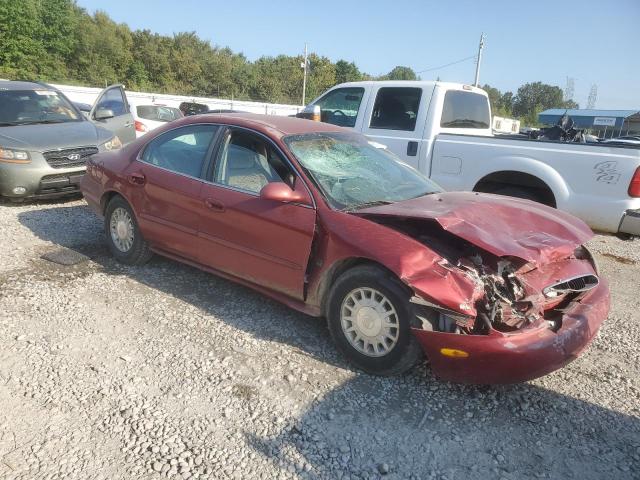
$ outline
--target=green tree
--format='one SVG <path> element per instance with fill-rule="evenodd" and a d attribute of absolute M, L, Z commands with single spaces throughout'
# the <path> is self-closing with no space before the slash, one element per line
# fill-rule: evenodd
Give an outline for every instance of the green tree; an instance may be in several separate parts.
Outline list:
<path fill-rule="evenodd" d="M 577 104 L 571 100 L 567 101 L 563 100 L 563 92 L 561 88 L 557 86 L 548 85 L 541 82 L 534 82 L 525 84 L 519 88 L 513 100 L 513 114 L 524 120 L 527 125 L 537 125 L 537 116 L 541 111 L 552 108 L 578 108 Z"/>
<path fill-rule="evenodd" d="M 335 78 L 336 84 L 342 83 L 362 80 L 363 75 L 355 64 L 354 62 L 348 62 L 345 60 L 338 60 L 335 65 Z"/>
<path fill-rule="evenodd" d="M 416 80 L 419 78 L 414 71 L 410 67 L 402 66 L 397 66 L 385 75 L 380 78 L 382 80 Z"/>

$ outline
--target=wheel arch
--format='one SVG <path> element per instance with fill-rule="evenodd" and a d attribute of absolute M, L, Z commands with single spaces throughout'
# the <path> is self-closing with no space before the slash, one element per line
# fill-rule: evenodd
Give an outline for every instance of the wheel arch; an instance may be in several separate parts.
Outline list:
<path fill-rule="evenodd" d="M 496 191 L 502 186 L 522 187 L 535 190 L 541 193 L 544 203 L 553 207 L 557 207 L 560 199 L 564 199 L 568 193 L 565 185 L 544 175 L 540 175 L 519 170 L 498 170 L 485 175 L 473 186 L 473 191 L 491 193 Z"/>
<path fill-rule="evenodd" d="M 103 215 L 106 213 L 106 210 L 109 203 L 114 197 L 119 196 L 125 200 L 128 204 L 137 217 L 137 212 L 136 212 L 132 203 L 129 198 L 121 192 L 117 190 L 113 189 L 109 189 L 104 191 L 100 199 L 100 208 Z"/>
<path fill-rule="evenodd" d="M 322 317 L 326 317 L 326 311 L 328 303 L 329 294 L 332 286 L 339 277 L 347 271 L 358 266 L 370 266 L 378 268 L 386 273 L 392 278 L 397 281 L 397 283 L 410 292 L 410 288 L 400 280 L 394 272 L 383 264 L 371 258 L 354 256 L 337 260 L 323 272 L 321 277 L 318 282 L 317 293 L 316 297 L 320 308 Z"/>

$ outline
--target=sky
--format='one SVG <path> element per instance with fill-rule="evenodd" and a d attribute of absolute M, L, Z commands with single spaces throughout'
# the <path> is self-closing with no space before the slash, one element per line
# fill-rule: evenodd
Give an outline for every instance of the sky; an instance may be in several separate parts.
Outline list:
<path fill-rule="evenodd" d="M 258 0 L 171 0 L 77 0 L 78 4 L 91 13 L 101 9 L 117 22 L 127 23 L 132 29 L 146 29 L 166 35 L 184 31 L 193 31 L 213 44 L 241 52 L 250 60 L 281 54 L 294 55 L 303 53 L 305 41 L 311 51 L 335 61 L 342 59 L 355 62 L 362 71 L 375 75 L 387 73 L 397 65 L 409 66 L 426 79 L 473 83 L 476 60 L 470 59 L 442 68 L 436 68 L 476 55 L 481 32 L 486 35 L 480 73 L 480 84 L 488 83 L 502 91 L 514 91 L 526 82 L 540 81 L 565 88 L 568 76 L 574 79 L 574 99 L 585 109 L 592 84 L 597 86 L 597 109 L 640 109 L 640 52 L 638 30 L 640 26 L 640 0 L 581 0 L 577 2 L 538 0 L 528 3 L 517 1 L 413 1 L 403 0 L 387 1 L 371 0 L 359 2 L 346 0 L 300 1 Z"/>

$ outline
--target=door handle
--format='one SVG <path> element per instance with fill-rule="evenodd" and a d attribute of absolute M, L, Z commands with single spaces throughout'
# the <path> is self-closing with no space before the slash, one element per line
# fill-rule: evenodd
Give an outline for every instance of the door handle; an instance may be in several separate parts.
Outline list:
<path fill-rule="evenodd" d="M 140 186 L 145 184 L 146 180 L 145 176 L 141 173 L 133 173 L 128 176 L 128 180 L 131 184 Z"/>
<path fill-rule="evenodd" d="M 134 125 L 134 123 L 129 121 L 125 123 L 124 126 L 126 127 L 130 127 Z"/>
<path fill-rule="evenodd" d="M 223 212 L 225 211 L 225 207 L 223 203 L 217 200 L 211 198 L 207 198 L 204 202 L 207 208 L 217 212 Z"/>
<path fill-rule="evenodd" d="M 418 151 L 418 142 L 416 141 L 409 141 L 407 145 L 407 156 L 416 156 Z"/>

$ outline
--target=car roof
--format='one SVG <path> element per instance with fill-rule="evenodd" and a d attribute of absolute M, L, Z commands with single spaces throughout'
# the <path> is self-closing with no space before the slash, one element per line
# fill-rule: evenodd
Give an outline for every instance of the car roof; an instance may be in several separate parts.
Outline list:
<path fill-rule="evenodd" d="M 41 90 L 43 89 L 56 90 L 56 89 L 48 85 L 40 83 L 28 81 L 10 81 L 0 81 L 0 90 Z"/>
<path fill-rule="evenodd" d="M 190 116 L 185 118 L 184 123 L 200 123 L 205 122 L 220 123 L 249 128 L 281 138 L 286 135 L 327 132 L 340 132 L 351 131 L 340 127 L 326 123 L 293 117 L 246 113 L 238 113 L 210 114 L 204 113 L 198 115 Z"/>

